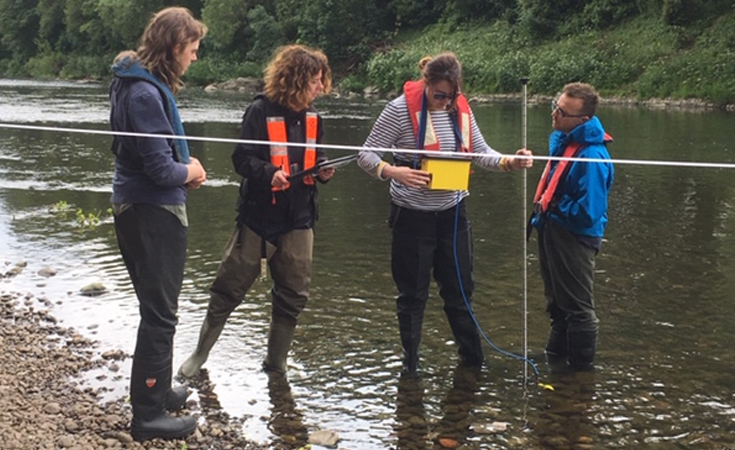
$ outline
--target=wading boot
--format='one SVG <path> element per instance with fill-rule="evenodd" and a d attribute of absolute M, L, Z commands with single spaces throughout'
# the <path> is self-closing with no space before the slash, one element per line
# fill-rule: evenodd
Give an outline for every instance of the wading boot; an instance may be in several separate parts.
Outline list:
<path fill-rule="evenodd" d="M 569 371 L 568 360 L 568 339 L 566 329 L 552 324 L 552 325 L 545 350 L 546 359 L 551 373 L 565 373 Z"/>
<path fill-rule="evenodd" d="M 484 359 L 484 355 L 482 347 L 482 342 L 475 324 L 469 312 L 465 310 L 458 310 L 447 314 L 448 320 L 458 347 L 459 361 L 461 366 L 475 368 L 479 368 L 483 365 Z"/>
<path fill-rule="evenodd" d="M 267 355 L 262 365 L 264 371 L 280 375 L 285 375 L 287 370 L 287 356 L 294 336 L 295 326 L 278 323 L 271 321 L 268 342 Z"/>
<path fill-rule="evenodd" d="M 572 369 L 576 371 L 591 371 L 595 370 L 594 362 L 596 350 L 597 331 L 585 331 L 581 332 L 569 332 L 569 364 Z"/>
<path fill-rule="evenodd" d="M 208 358 L 210 352 L 220 335 L 225 325 L 226 321 L 221 321 L 215 325 L 211 325 L 209 318 L 206 318 L 201 328 L 198 343 L 195 350 L 185 361 L 178 370 L 178 375 L 185 378 L 190 378 L 196 376 L 199 371 Z"/>
<path fill-rule="evenodd" d="M 419 350 L 421 339 L 421 335 L 422 321 L 420 317 L 416 321 L 408 314 L 398 314 L 399 330 L 403 351 L 402 376 L 418 376 L 419 354 Z"/>

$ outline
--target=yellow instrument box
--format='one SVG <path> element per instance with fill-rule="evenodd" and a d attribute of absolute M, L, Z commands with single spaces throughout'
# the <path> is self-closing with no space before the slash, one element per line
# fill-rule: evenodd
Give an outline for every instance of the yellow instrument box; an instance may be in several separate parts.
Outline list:
<path fill-rule="evenodd" d="M 431 173 L 431 180 L 428 187 L 433 190 L 468 190 L 470 172 L 471 158 L 465 157 L 425 157 L 422 159 L 421 170 Z"/>

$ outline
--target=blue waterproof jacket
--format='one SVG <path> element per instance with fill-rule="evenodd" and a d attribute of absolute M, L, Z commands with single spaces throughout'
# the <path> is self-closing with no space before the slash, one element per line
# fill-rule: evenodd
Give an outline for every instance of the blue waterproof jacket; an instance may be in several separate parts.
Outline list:
<path fill-rule="evenodd" d="M 533 225 L 539 228 L 543 226 L 545 220 L 552 220 L 576 235 L 602 239 L 608 220 L 608 195 L 613 183 L 614 169 L 611 162 L 589 162 L 574 161 L 570 166 L 567 176 L 560 181 L 552 205 L 545 214 L 535 216 L 532 220 Z M 581 158 L 610 160 L 610 156 L 605 143 L 605 132 L 598 118 L 594 115 L 590 120 L 575 128 L 568 134 L 556 129 L 549 137 L 549 152 L 551 156 L 561 157 L 570 142 L 582 142 L 583 146 L 577 157 Z M 550 180 L 558 164 L 555 160 L 548 176 Z"/>

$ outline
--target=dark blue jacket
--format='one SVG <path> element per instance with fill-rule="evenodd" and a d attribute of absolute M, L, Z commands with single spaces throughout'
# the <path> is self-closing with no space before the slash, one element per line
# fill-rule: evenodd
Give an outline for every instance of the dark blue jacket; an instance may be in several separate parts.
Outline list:
<path fill-rule="evenodd" d="M 546 214 L 534 217 L 533 222 L 536 227 L 543 226 L 544 220 L 552 220 L 567 229 L 575 235 L 594 238 L 602 238 L 608 221 L 608 195 L 613 183 L 614 171 L 612 163 L 606 162 L 577 162 L 572 163 L 566 177 L 560 181 L 552 205 Z M 577 157 L 600 160 L 609 160 L 610 156 L 605 143 L 605 132 L 598 118 L 594 115 L 590 120 L 573 129 L 569 134 L 556 130 L 549 137 L 549 151 L 551 156 L 561 157 L 569 142 L 578 142 L 584 145 Z M 558 164 L 553 164 L 548 176 L 551 178 Z"/>
<path fill-rule="evenodd" d="M 188 173 L 186 165 L 176 161 L 173 139 L 164 138 L 147 138 L 123 136 L 116 136 L 112 146 L 116 156 L 112 199 L 112 203 L 143 203 L 161 205 L 176 205 L 185 204 L 187 199 L 187 189 L 185 184 Z M 164 99 L 158 88 L 149 82 L 140 79 L 116 77 L 111 84 L 110 93 L 111 106 L 110 121 L 112 130 L 138 133 L 172 135 L 174 131 L 167 112 Z"/>

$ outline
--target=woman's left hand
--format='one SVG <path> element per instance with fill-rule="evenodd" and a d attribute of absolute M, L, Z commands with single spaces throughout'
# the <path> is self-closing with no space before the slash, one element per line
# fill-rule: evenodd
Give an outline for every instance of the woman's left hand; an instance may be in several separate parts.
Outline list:
<path fill-rule="evenodd" d="M 510 163 L 513 170 L 518 170 L 532 167 L 534 161 L 530 158 L 511 158 Z M 523 148 L 525 149 L 519 149 L 515 154 L 519 156 L 532 156 L 532 152 L 530 150 Z"/>
<path fill-rule="evenodd" d="M 320 180 L 325 182 L 332 178 L 337 170 L 334 168 L 323 168 L 325 169 L 320 169 L 317 175 L 320 179 Z"/>

